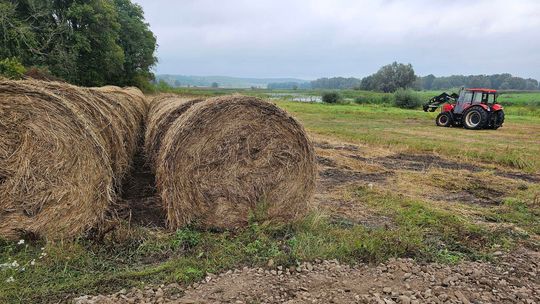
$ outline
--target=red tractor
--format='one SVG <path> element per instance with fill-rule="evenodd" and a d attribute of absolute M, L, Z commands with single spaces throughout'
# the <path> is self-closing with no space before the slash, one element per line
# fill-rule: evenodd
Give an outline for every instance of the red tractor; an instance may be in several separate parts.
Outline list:
<path fill-rule="evenodd" d="M 437 116 L 436 121 L 437 126 L 446 127 L 456 126 L 468 129 L 497 129 L 503 125 L 505 118 L 503 108 L 500 104 L 496 104 L 498 95 L 496 90 L 488 89 L 475 89 L 462 89 L 459 95 L 454 93 L 450 95 L 446 93 L 440 95 L 433 98 L 423 106 L 424 112 L 434 112 L 438 107 L 442 105 L 441 113 Z"/>

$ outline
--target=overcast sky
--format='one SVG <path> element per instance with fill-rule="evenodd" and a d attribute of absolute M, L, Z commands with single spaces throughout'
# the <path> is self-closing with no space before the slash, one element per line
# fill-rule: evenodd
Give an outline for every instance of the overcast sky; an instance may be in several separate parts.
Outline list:
<path fill-rule="evenodd" d="M 395 61 L 413 64 L 418 75 L 485 74 L 508 72 L 518 76 L 540 79 L 540 1 L 536 0 L 402 0 L 181 0 L 133 0 L 143 6 L 147 19 L 159 41 L 157 73 L 193 75 L 218 75 L 252 77 L 295 77 L 311 79 L 319 77 L 342 76 L 362 77 L 374 72 L 381 66 Z"/>

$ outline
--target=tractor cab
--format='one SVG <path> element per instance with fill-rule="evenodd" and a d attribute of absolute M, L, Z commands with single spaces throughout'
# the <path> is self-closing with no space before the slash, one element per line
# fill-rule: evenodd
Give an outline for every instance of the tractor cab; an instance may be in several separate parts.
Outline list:
<path fill-rule="evenodd" d="M 483 105 L 487 106 L 486 110 L 489 110 L 496 102 L 498 95 L 496 90 L 486 89 L 462 89 L 460 93 L 454 108 L 454 114 L 460 114 L 469 107 L 473 105 Z"/>
<path fill-rule="evenodd" d="M 424 105 L 424 111 L 434 112 L 438 107 L 442 105 L 441 113 L 437 116 L 436 125 L 445 127 L 458 126 L 462 126 L 468 129 L 496 129 L 502 126 L 504 119 L 503 107 L 497 103 L 497 99 L 498 95 L 496 90 L 479 88 L 472 88 L 470 89 L 462 89 L 459 94 L 450 94 L 444 93 L 438 96 L 433 97 L 429 102 Z"/>

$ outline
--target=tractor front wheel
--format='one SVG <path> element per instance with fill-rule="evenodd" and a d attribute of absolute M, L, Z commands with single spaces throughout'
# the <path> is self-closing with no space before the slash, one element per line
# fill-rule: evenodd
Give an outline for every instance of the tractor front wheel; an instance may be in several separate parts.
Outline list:
<path fill-rule="evenodd" d="M 443 112 L 439 114 L 436 119 L 436 125 L 442 127 L 449 127 L 453 125 L 453 120 L 452 115 L 448 112 Z"/>
<path fill-rule="evenodd" d="M 503 124 L 505 119 L 505 115 L 503 111 L 504 110 L 500 110 L 498 111 L 497 111 L 492 114 L 493 118 L 492 119 L 492 123 L 490 127 L 495 130 L 501 127 L 502 127 Z"/>
<path fill-rule="evenodd" d="M 481 129 L 487 127 L 488 117 L 488 113 L 482 107 L 476 106 L 468 109 L 463 113 L 462 124 L 467 129 Z"/>

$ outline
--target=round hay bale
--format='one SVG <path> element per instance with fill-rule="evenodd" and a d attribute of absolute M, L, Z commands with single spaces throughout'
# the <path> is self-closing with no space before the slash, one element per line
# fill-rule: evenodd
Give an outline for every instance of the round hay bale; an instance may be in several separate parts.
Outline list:
<path fill-rule="evenodd" d="M 162 95 L 153 99 L 150 108 L 147 121 L 147 125 L 145 133 L 145 150 L 149 163 L 154 167 L 158 152 L 160 150 L 162 139 L 172 123 L 193 105 L 204 100 L 202 99 L 196 99 L 182 98 L 175 95 Z"/>
<path fill-rule="evenodd" d="M 12 239 L 27 235 L 39 236 L 49 239 L 59 239 L 75 237 L 102 221 L 109 206 L 114 200 L 114 174 L 110 160 L 107 142 L 90 116 L 91 110 L 81 101 L 69 100 L 29 81 L 0 81 L 0 237 Z M 73 98 L 77 94 L 68 94 Z"/>
<path fill-rule="evenodd" d="M 124 176 L 131 164 L 140 142 L 143 125 L 147 111 L 147 107 L 142 92 L 135 88 L 124 89 L 110 86 L 108 87 L 87 89 L 87 94 L 110 105 L 114 105 L 115 114 L 120 117 L 116 119 L 123 125 L 119 128 L 123 140 L 117 143 L 119 149 L 124 150 L 121 152 L 125 153 L 127 162 L 120 163 L 121 167 L 117 175 L 120 179 Z"/>
<path fill-rule="evenodd" d="M 104 87 L 96 88 L 97 90 L 105 93 L 110 94 L 115 97 L 117 101 L 121 103 L 125 108 L 132 111 L 132 115 L 134 115 L 144 122 L 144 120 L 148 111 L 148 107 L 146 99 L 144 95 L 138 88 L 132 87 L 122 88 L 114 86 L 106 86 Z"/>
<path fill-rule="evenodd" d="M 289 222 L 305 214 L 309 209 L 316 182 L 316 165 L 313 147 L 303 128 L 297 121 L 275 105 L 253 97 L 235 95 L 208 99 L 192 105 L 170 125 L 163 138 L 157 157 L 155 170 L 158 190 L 167 213 L 170 228 L 177 228 L 190 224 L 203 228 L 232 229 L 247 225 L 250 215 L 256 215 L 257 219 L 275 222 Z"/>
<path fill-rule="evenodd" d="M 90 121 L 104 141 L 107 154 L 110 158 L 111 165 L 114 171 L 115 183 L 119 186 L 121 177 L 125 174 L 130 163 L 131 158 L 130 151 L 135 144 L 132 139 L 133 135 L 132 132 L 136 130 L 135 123 L 135 117 L 130 117 L 125 108 L 111 97 L 94 89 L 82 88 L 64 83 L 54 82 L 46 82 L 34 81 L 29 83 L 36 87 L 40 87 L 49 90 L 50 92 L 63 98 L 65 102 L 79 109 Z"/>

